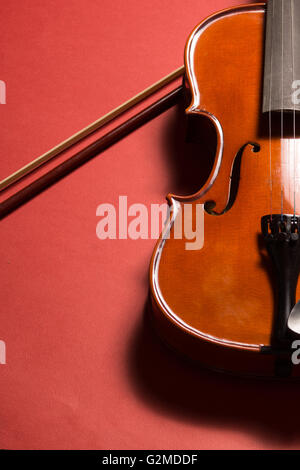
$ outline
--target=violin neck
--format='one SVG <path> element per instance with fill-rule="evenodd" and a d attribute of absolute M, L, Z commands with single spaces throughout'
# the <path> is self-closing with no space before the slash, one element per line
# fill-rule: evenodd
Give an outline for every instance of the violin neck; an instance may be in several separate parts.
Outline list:
<path fill-rule="evenodd" d="M 280 111 L 300 111 L 300 105 L 295 98 L 295 88 L 299 88 L 300 82 L 300 0 L 269 0 L 267 6 L 265 42 L 264 80 L 263 87 L 263 112 Z"/>

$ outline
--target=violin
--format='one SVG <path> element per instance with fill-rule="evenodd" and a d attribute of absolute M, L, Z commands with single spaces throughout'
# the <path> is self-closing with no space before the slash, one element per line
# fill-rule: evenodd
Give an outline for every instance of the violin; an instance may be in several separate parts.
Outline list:
<path fill-rule="evenodd" d="M 153 253 L 150 268 L 151 319 L 158 334 L 168 346 L 200 364 L 215 370 L 250 376 L 296 379 L 300 376 L 297 351 L 300 347 L 300 290 L 298 283 L 300 265 L 300 161 L 300 0 L 269 0 L 268 4 L 260 3 L 230 8 L 210 16 L 194 28 L 185 45 L 185 65 L 145 90 L 0 182 L 0 192 L 51 158 L 101 127 L 175 79 L 184 75 L 184 84 L 174 90 L 31 183 L 0 204 L 0 219 L 75 169 L 139 127 L 177 103 L 183 92 L 188 102 L 186 112 L 190 135 L 199 145 L 199 157 L 205 174 L 209 166 L 209 176 L 196 193 L 187 196 L 167 195 L 171 213 Z M 191 241 L 191 233 L 196 235 L 196 241 Z"/>
<path fill-rule="evenodd" d="M 300 73 L 300 2 L 296 0 L 271 0 L 266 4 L 253 4 L 227 9 L 207 18 L 194 29 L 188 39 L 185 50 L 186 87 L 191 100 L 185 114 L 196 122 L 205 122 L 208 130 L 198 156 L 203 162 L 207 161 L 207 141 L 211 140 L 215 153 L 209 177 L 203 187 L 196 193 L 188 196 L 168 195 L 171 217 L 153 253 L 150 271 L 151 303 L 155 328 L 164 341 L 173 349 L 209 368 L 241 375 L 294 378 L 299 376 L 299 369 L 292 361 L 293 346 L 300 337 L 300 307 L 295 300 L 300 298 L 300 287 L 297 282 L 300 268 L 300 196 L 299 187 L 300 167 L 299 100 L 298 93 Z M 176 223 L 190 205 L 190 213 L 202 213 L 203 239 L 200 249 L 187 249 L 188 237 L 174 235 Z"/>

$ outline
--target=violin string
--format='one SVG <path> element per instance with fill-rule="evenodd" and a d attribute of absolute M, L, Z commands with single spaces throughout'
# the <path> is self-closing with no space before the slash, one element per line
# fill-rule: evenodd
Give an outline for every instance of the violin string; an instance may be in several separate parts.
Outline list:
<path fill-rule="evenodd" d="M 283 113 L 283 69 L 284 51 L 283 44 L 284 22 L 284 17 L 283 0 L 281 0 L 281 55 L 281 100 L 280 119 L 281 137 L 280 141 L 281 155 L 281 167 L 280 174 L 281 196 L 281 220 L 283 220 L 283 184 L 282 177 L 284 173 L 283 166 L 283 136 L 284 132 Z"/>
<path fill-rule="evenodd" d="M 270 76 L 269 99 L 269 165 L 270 177 L 269 175 L 270 183 L 269 181 L 270 187 L 270 216 L 272 222 L 273 208 L 273 189 L 272 166 L 272 110 L 271 112 L 272 106 L 272 81 L 273 55 L 272 51 L 273 45 L 273 29 L 272 27 L 271 34 L 271 48 L 270 71 Z M 274 4 L 272 1 L 272 20 L 271 25 L 273 25 L 274 15 Z"/>
<path fill-rule="evenodd" d="M 294 188 L 293 195 L 294 199 L 293 203 L 294 207 L 294 218 L 296 214 L 296 106 L 295 99 L 293 99 L 293 155 L 293 169 L 294 173 L 293 178 Z M 294 83 L 294 71 L 295 67 L 294 66 L 295 61 L 294 52 L 295 54 L 294 47 L 294 0 L 291 0 L 291 32 L 292 54 L 292 83 Z"/>

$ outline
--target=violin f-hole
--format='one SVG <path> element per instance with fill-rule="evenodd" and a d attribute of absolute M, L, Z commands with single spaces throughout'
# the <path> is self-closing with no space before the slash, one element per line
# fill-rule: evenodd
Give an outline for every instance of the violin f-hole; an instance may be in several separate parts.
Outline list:
<path fill-rule="evenodd" d="M 224 214 L 230 210 L 234 204 L 236 200 L 238 192 L 240 179 L 241 165 L 242 157 L 245 149 L 248 145 L 252 146 L 252 151 L 256 153 L 260 151 L 260 144 L 253 142 L 247 142 L 240 148 L 236 155 L 232 166 L 232 170 L 230 175 L 229 192 L 228 202 L 223 210 L 219 212 L 215 211 L 216 202 L 212 200 L 206 201 L 204 205 L 204 210 L 210 215 L 220 216 Z"/>

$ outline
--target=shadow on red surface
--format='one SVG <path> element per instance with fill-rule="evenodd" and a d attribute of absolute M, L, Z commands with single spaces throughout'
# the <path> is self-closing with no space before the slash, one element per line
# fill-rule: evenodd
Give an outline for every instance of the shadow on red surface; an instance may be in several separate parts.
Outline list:
<path fill-rule="evenodd" d="M 178 356 L 167 348 L 156 335 L 149 320 L 148 308 L 146 306 L 142 321 L 134 335 L 129 351 L 129 374 L 138 394 L 147 405 L 156 408 L 159 413 L 169 415 L 175 419 L 201 425 L 211 425 L 259 434 L 261 438 L 279 445 L 290 445 L 295 438 L 300 437 L 300 429 L 298 423 L 298 407 L 300 388 L 300 384 L 288 384 L 273 380 L 246 379 L 224 375 L 201 369 L 198 365 L 193 364 Z"/>

